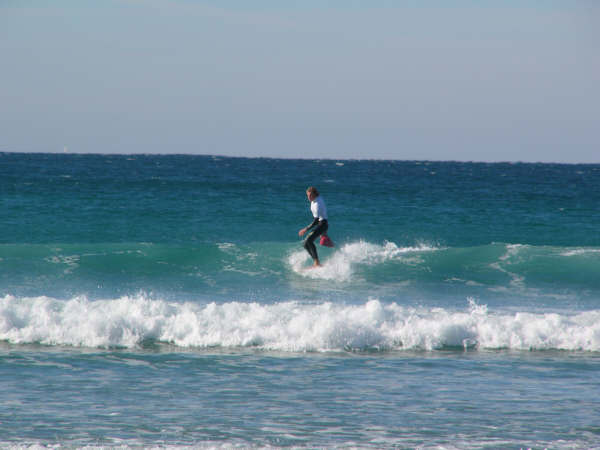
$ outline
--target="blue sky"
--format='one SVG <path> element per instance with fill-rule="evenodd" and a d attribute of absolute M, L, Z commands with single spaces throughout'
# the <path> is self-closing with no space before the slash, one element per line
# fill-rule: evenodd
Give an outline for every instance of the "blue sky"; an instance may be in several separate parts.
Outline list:
<path fill-rule="evenodd" d="M 1 0 L 0 5 L 0 151 L 104 153 L 179 153 L 298 158 L 354 158 L 504 161 L 600 162 L 600 9 L 594 1 L 321 1 L 111 0 L 97 1 Z"/>

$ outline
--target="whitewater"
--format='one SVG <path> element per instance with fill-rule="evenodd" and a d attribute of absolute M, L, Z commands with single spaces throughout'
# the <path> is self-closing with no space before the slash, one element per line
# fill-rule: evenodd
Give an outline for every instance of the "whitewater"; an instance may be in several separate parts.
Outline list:
<path fill-rule="evenodd" d="M 8 295 L 0 300 L 0 339 L 16 344 L 31 343 L 83 347 L 118 348 L 142 348 L 149 343 L 161 343 L 202 349 L 247 347 L 288 352 L 374 351 L 457 349 L 563 350 L 596 352 L 600 350 L 600 310 L 570 315 L 554 313 L 538 314 L 531 313 L 493 314 L 471 299 L 465 311 L 455 312 L 439 308 L 427 309 L 406 308 L 395 303 L 383 304 L 374 298 L 363 305 L 340 305 L 329 302 L 315 305 L 290 302 L 267 305 L 235 302 L 219 304 L 173 303 L 149 299 L 142 296 L 92 301 L 82 298 L 62 301 L 45 297 L 17 299 Z"/>

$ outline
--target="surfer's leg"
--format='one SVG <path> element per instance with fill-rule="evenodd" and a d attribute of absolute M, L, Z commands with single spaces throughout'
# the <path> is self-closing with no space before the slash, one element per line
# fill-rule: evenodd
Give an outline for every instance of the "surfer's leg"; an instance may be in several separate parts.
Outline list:
<path fill-rule="evenodd" d="M 318 261 L 318 257 L 316 247 L 314 243 L 315 238 L 316 239 L 317 235 L 315 234 L 316 230 L 312 232 L 311 232 L 307 238 L 305 240 L 303 245 L 305 249 L 306 249 L 313 260 Z"/>
<path fill-rule="evenodd" d="M 314 261 L 314 263 L 317 267 L 320 263 L 317 252 L 314 242 L 316 238 L 327 231 L 328 225 L 326 221 L 322 221 L 317 226 L 307 237 L 304 242 L 304 247 L 308 252 Z"/>

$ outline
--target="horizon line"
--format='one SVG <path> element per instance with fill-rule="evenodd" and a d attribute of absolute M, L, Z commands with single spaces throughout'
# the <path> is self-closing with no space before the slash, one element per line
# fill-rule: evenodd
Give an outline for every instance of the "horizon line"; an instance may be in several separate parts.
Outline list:
<path fill-rule="evenodd" d="M 216 154 L 178 153 L 162 153 L 158 152 L 146 153 L 120 153 L 53 151 L 8 151 L 0 150 L 0 155 L 7 154 L 40 155 L 46 155 L 107 156 L 191 156 L 219 158 L 246 159 L 259 159 L 317 161 L 380 161 L 434 163 L 462 163 L 485 164 L 542 164 L 565 165 L 600 165 L 600 162 L 571 162 L 523 160 L 493 160 L 489 161 L 483 160 L 439 159 L 416 159 L 374 158 L 350 157 L 341 158 L 329 157 L 297 157 L 275 156 L 248 156 Z"/>

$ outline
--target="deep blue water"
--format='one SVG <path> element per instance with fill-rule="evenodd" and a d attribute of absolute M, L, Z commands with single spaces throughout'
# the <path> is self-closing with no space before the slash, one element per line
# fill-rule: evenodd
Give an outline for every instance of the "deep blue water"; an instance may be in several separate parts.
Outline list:
<path fill-rule="evenodd" d="M 600 275 L 600 165 L 256 159 L 197 156 L 0 154 L 0 446 L 233 446 L 485 448 L 600 448 Z M 297 232 L 312 220 L 304 191 L 310 184 L 318 187 L 327 204 L 334 249 L 318 247 L 324 268 L 305 270 L 310 263 Z"/>

